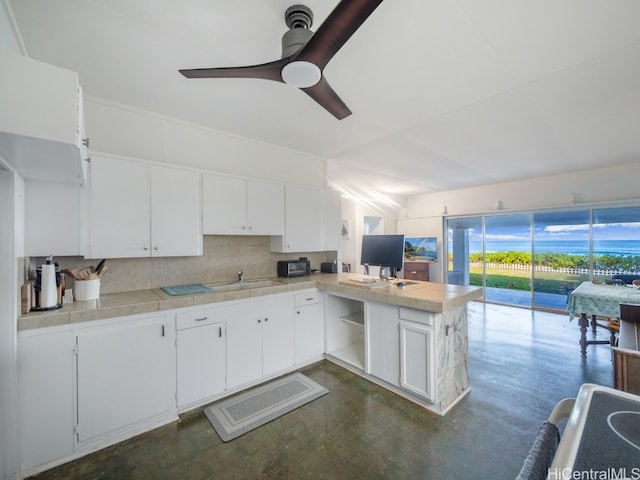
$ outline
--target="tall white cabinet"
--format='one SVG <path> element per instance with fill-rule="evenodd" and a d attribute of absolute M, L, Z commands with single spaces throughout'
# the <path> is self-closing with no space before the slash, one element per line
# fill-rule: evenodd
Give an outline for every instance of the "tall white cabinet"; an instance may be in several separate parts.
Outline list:
<path fill-rule="evenodd" d="M 202 241 L 200 195 L 200 174 L 193 171 L 161 166 L 122 158 L 103 155 L 93 155 L 91 162 L 89 229 L 89 241 L 86 256 L 90 258 L 122 258 L 152 256 L 190 256 L 202 254 Z"/>

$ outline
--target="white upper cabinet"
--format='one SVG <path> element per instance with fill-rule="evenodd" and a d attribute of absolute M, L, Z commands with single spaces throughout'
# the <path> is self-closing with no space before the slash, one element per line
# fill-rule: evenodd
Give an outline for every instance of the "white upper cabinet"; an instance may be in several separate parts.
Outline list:
<path fill-rule="evenodd" d="M 340 198 L 338 193 L 330 190 L 313 189 L 301 187 L 285 186 L 285 232 L 283 236 L 272 236 L 271 251 L 285 253 L 323 251 L 337 250 L 338 244 L 340 221 Z"/>
<path fill-rule="evenodd" d="M 79 185 L 67 183 L 31 181 L 25 181 L 25 256 L 72 256 L 83 255 L 84 251 L 83 236 L 83 221 L 84 189 Z"/>
<path fill-rule="evenodd" d="M 93 155 L 91 163 L 89 229 L 89 242 L 87 258 L 123 258 L 153 256 L 189 256 L 202 254 L 202 242 L 200 208 L 200 176 L 197 172 L 148 164 L 121 158 Z"/>
<path fill-rule="evenodd" d="M 322 228 L 322 251 L 329 251 L 338 250 L 339 244 L 341 237 L 341 196 L 339 192 L 332 190 L 325 190 L 324 194 Z"/>
<path fill-rule="evenodd" d="M 151 190 L 151 256 L 191 256 L 202 255 L 202 239 L 200 197 L 200 173 L 168 167 L 150 166 Z"/>
<path fill-rule="evenodd" d="M 12 53 L 0 51 L 0 106 L 0 154 L 13 164 L 23 179 L 78 183 L 85 184 L 84 163 L 86 156 L 86 146 L 83 142 L 84 130 L 82 108 L 82 97 L 77 73 Z"/>
<path fill-rule="evenodd" d="M 282 235 L 284 228 L 284 189 L 282 185 L 247 180 L 243 179 L 204 174 L 203 179 L 203 233 L 208 234 L 253 235 Z"/>

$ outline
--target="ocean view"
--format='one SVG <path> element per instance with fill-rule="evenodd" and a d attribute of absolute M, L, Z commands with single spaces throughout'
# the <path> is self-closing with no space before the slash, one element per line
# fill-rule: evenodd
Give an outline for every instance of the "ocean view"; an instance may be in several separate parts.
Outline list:
<path fill-rule="evenodd" d="M 534 248 L 536 253 L 547 253 L 551 252 L 568 254 L 573 255 L 588 255 L 589 251 L 589 243 L 581 240 L 543 240 L 534 242 Z M 640 256 L 640 240 L 607 240 L 597 241 L 594 241 L 594 255 L 601 255 Z M 493 241 L 489 240 L 486 245 L 487 253 L 506 251 L 520 251 L 525 252 L 530 251 L 531 245 L 529 241 L 516 241 L 512 240 L 504 241 Z M 469 241 L 470 253 L 478 253 L 482 252 L 482 241 Z"/>

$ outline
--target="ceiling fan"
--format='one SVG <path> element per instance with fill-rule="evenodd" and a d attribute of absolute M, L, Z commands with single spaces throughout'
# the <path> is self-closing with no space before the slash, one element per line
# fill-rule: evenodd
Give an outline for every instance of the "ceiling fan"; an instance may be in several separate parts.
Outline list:
<path fill-rule="evenodd" d="M 293 5 L 285 11 L 285 22 L 289 30 L 282 36 L 282 56 L 280 60 L 256 65 L 237 67 L 186 69 L 178 71 L 187 78 L 253 78 L 271 80 L 288 84 L 298 87 L 339 120 L 343 119 L 352 113 L 331 87 L 323 74 L 323 70 L 329 61 L 373 12 L 383 0 L 342 0 L 330 14 L 314 35 L 310 29 L 313 19 L 312 11 L 304 5 Z"/>

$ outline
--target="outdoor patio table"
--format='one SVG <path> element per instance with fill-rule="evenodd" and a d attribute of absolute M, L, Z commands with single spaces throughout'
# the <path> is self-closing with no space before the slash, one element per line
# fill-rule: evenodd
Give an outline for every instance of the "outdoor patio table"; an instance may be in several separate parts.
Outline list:
<path fill-rule="evenodd" d="M 596 316 L 620 318 L 620 304 L 640 304 L 640 291 L 637 287 L 595 284 L 589 280 L 580 284 L 571 294 L 568 303 L 568 309 L 571 321 L 576 315 L 580 315 L 579 322 L 581 335 L 580 340 L 581 351 L 582 355 L 586 355 L 586 346 L 590 344 L 602 344 L 611 342 L 603 340 L 586 340 L 586 333 L 589 322 L 586 315 L 591 314 L 591 325 L 595 334 L 597 325 Z"/>

